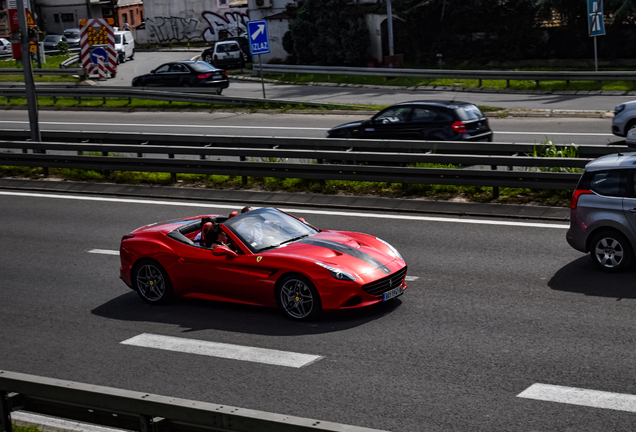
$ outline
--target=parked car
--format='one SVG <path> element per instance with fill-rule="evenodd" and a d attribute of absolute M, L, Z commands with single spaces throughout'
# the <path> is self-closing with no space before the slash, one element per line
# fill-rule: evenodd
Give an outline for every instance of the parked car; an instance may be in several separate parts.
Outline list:
<path fill-rule="evenodd" d="M 575 249 L 589 254 L 594 264 L 603 271 L 618 272 L 626 269 L 633 260 L 636 243 L 636 153 L 614 154 L 603 156 L 587 164 L 584 172 L 572 196 L 571 205 L 570 227 L 566 235 L 567 242 Z M 631 133 L 636 139 L 636 129 Z"/>
<path fill-rule="evenodd" d="M 180 86 L 187 87 L 211 87 L 216 88 L 216 93 L 221 94 L 222 90 L 229 87 L 229 80 L 226 71 L 215 67 L 204 61 L 178 61 L 164 64 L 147 74 L 135 77 L 132 81 L 132 86 L 165 86 L 176 87 Z"/>
<path fill-rule="evenodd" d="M 478 107 L 471 103 L 452 101 L 413 101 L 396 104 L 381 111 L 369 120 L 353 122 L 334 127 L 327 132 L 327 138 L 395 139 L 400 140 L 410 139 L 419 140 L 450 141 L 492 141 L 493 133 L 489 126 L 488 121 Z"/>
<path fill-rule="evenodd" d="M 134 38 L 132 32 L 128 31 L 114 31 L 115 43 L 115 50 L 117 53 L 117 63 L 124 63 L 127 59 L 134 60 L 135 48 L 135 43 Z"/>
<path fill-rule="evenodd" d="M 227 242 L 212 249 L 197 245 L 192 241 L 202 228 L 203 215 L 147 225 L 123 236 L 120 247 L 120 275 L 123 281 L 147 303 L 158 304 L 169 302 L 173 297 L 188 297 L 278 308 L 291 319 L 304 320 L 315 318 L 324 310 L 354 309 L 388 301 L 402 294 L 407 287 L 406 280 L 407 265 L 399 252 L 388 243 L 372 235 L 352 232 L 317 229 L 303 220 L 274 208 L 261 208 L 230 218 L 218 215 L 206 215 L 214 218 L 227 237 Z"/>
<path fill-rule="evenodd" d="M 61 35 L 48 35 L 44 38 L 43 43 L 45 51 L 56 51 L 58 48 L 58 43 L 62 41 L 66 42 L 67 40 L 65 36 Z"/>
<path fill-rule="evenodd" d="M 244 68 L 245 64 L 246 58 L 240 47 L 238 42 L 234 41 L 222 41 L 216 43 L 214 46 L 204 50 L 201 56 L 202 60 L 214 65 L 214 66 L 228 69 L 233 68 Z"/>
<path fill-rule="evenodd" d="M 225 39 L 223 40 L 225 41 L 234 41 L 238 42 L 239 45 L 241 50 L 244 55 L 245 59 L 246 62 L 250 62 L 252 61 L 252 57 L 250 51 L 249 41 L 247 37 L 241 36 L 232 36 Z"/>
<path fill-rule="evenodd" d="M 4 54 L 11 53 L 12 51 L 12 46 L 11 42 L 7 39 L 3 38 L 0 38 L 0 54 Z"/>
<path fill-rule="evenodd" d="M 80 30 L 77 28 L 73 28 L 69 29 L 66 29 L 63 33 L 70 48 L 79 48 L 80 44 Z"/>
<path fill-rule="evenodd" d="M 622 137 L 627 137 L 628 131 L 636 127 L 636 101 L 630 101 L 616 106 L 614 112 L 614 116 L 612 120 L 612 134 Z"/>

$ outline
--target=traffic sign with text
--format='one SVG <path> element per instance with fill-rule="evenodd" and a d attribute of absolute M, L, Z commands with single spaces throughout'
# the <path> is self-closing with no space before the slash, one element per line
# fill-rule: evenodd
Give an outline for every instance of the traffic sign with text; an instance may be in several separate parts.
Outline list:
<path fill-rule="evenodd" d="M 260 20 L 258 21 L 250 21 L 247 23 L 250 48 L 250 53 L 253 55 L 265 54 L 270 53 L 269 41 L 267 27 L 267 20 Z"/>

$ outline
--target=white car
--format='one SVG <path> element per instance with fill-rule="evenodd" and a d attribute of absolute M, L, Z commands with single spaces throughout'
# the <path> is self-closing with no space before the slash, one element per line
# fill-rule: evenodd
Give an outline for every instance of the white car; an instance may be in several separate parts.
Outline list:
<path fill-rule="evenodd" d="M 612 134 L 622 137 L 626 137 L 628 132 L 632 129 L 636 127 L 636 101 L 630 101 L 616 106 L 614 112 L 614 117 L 612 121 Z"/>
<path fill-rule="evenodd" d="M 135 43 L 134 38 L 132 32 L 128 31 L 114 31 L 115 41 L 115 50 L 117 53 L 117 63 L 124 63 L 128 59 L 133 60 L 135 52 Z"/>
<path fill-rule="evenodd" d="M 4 38 L 0 38 L 0 54 L 4 54 L 11 53 L 12 51 L 12 45 L 10 41 Z"/>

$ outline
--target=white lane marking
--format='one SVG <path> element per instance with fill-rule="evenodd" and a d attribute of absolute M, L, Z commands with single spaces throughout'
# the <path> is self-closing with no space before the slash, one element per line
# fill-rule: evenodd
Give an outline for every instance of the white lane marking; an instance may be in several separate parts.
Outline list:
<path fill-rule="evenodd" d="M 311 355 L 291 352 L 221 343 L 165 336 L 144 333 L 124 341 L 121 344 L 201 355 L 273 365 L 299 368 L 320 360 L 323 356 Z"/>
<path fill-rule="evenodd" d="M 452 218 L 434 217 L 407 215 L 365 213 L 337 211 L 314 210 L 291 208 L 279 208 L 283 211 L 296 214 L 300 213 L 305 214 L 310 214 L 367 218 L 422 221 L 456 223 L 521 227 L 545 228 L 568 229 L 570 225 L 566 224 L 533 223 L 529 222 L 506 221 Z M 236 210 L 238 205 L 227 205 L 172 201 L 150 200 L 116 198 L 96 197 L 34 193 L 0 191 L 0 195 L 76 200 L 141 204 L 160 205 L 186 207 L 208 208 L 231 209 Z"/>
<path fill-rule="evenodd" d="M 630 412 L 636 412 L 636 396 L 634 395 L 609 392 L 545 384 L 536 383 L 516 396 L 523 398 L 584 406 Z"/>
<path fill-rule="evenodd" d="M 90 432 L 118 432 L 125 431 L 122 429 L 99 426 L 98 425 L 82 423 L 76 421 L 64 420 L 60 418 L 52 417 L 19 411 L 15 411 L 11 413 L 11 420 L 19 425 L 26 424 L 30 426 L 38 426 L 40 430 L 57 431 Z"/>
<path fill-rule="evenodd" d="M 207 128 L 230 129 L 261 129 L 300 130 L 314 130 L 325 131 L 331 128 L 290 127 L 245 126 L 241 125 L 232 126 L 228 125 L 194 125 L 180 124 L 176 125 L 164 124 L 138 124 L 132 123 L 128 124 L 116 123 L 84 123 L 78 122 L 74 123 L 66 122 L 40 122 L 40 125 L 89 126 L 113 126 L 120 127 L 124 126 L 129 127 L 150 127 L 187 128 Z M 0 123 L 23 124 L 30 124 L 26 121 L 0 121 Z"/>
<path fill-rule="evenodd" d="M 407 281 L 414 281 L 420 278 L 416 276 L 406 276 L 405 279 Z"/>
<path fill-rule="evenodd" d="M 109 250 L 97 249 L 93 249 L 86 252 L 96 254 L 119 255 L 119 251 L 115 250 Z"/>
<path fill-rule="evenodd" d="M 307 130 L 326 131 L 331 128 L 292 127 L 282 126 L 251 126 L 237 125 L 233 126 L 229 125 L 208 125 L 172 124 L 138 124 L 132 123 L 128 124 L 116 123 L 60 122 L 40 122 L 40 125 L 87 126 L 113 126 L 120 127 L 124 126 L 131 127 L 154 127 L 183 128 L 200 128 L 223 129 L 252 129 L 256 130 L 260 129 L 269 130 Z M 566 136 L 570 135 L 583 136 L 615 136 L 610 133 L 594 133 L 560 132 L 544 132 L 500 131 L 494 130 L 495 134 L 537 135 L 561 135 Z M 29 124 L 29 121 L 0 121 L 0 123 L 21 124 Z"/>

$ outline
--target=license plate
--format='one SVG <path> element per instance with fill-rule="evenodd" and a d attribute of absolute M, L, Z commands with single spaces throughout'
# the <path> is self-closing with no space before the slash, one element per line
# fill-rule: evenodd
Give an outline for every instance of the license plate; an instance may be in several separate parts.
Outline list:
<path fill-rule="evenodd" d="M 220 79 L 224 76 L 220 75 L 215 75 L 211 78 L 216 79 Z"/>
<path fill-rule="evenodd" d="M 383 301 L 386 301 L 396 297 L 402 294 L 403 290 L 402 285 L 398 287 L 393 289 L 383 294 Z"/>

